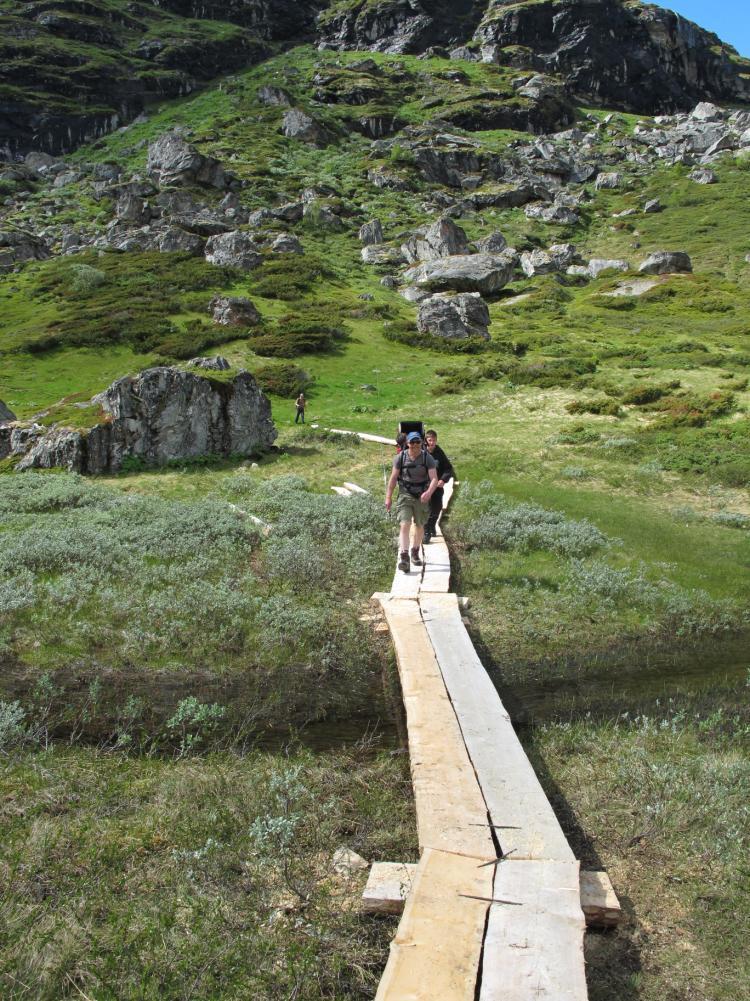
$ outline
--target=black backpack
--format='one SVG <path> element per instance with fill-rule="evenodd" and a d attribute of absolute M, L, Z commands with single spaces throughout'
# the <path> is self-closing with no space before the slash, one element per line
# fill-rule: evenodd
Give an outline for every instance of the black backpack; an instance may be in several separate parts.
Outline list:
<path fill-rule="evenodd" d="M 398 481 L 399 487 L 414 496 L 418 496 L 426 490 L 429 484 L 429 473 L 426 458 L 426 451 L 423 447 L 417 459 L 405 466 L 405 459 L 409 460 L 409 454 L 406 448 L 398 454 L 398 466 L 399 476 Z M 413 474 L 417 469 L 421 469 L 425 472 L 423 477 L 415 478 Z"/>

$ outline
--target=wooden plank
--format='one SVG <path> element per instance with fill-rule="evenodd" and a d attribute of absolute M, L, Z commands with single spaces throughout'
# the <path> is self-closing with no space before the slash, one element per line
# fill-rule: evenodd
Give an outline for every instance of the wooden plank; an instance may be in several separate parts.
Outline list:
<path fill-rule="evenodd" d="M 412 863 L 386 862 L 377 862 L 372 865 L 362 897 L 361 909 L 364 913 L 387 914 L 401 914 L 412 887 L 417 865 Z"/>
<path fill-rule="evenodd" d="M 406 714 L 412 777 L 416 806 L 420 850 L 431 848 L 487 859 L 494 858 L 496 853 L 488 825 L 487 809 L 424 625 L 417 601 L 388 595 L 375 594 L 383 608 L 395 647 Z"/>
<path fill-rule="evenodd" d="M 396 443 L 395 438 L 386 437 L 367 433 L 357 432 L 349 430 L 329 428 L 330 433 L 345 435 L 354 435 L 365 441 L 380 443 L 390 445 L 395 447 Z"/>
<path fill-rule="evenodd" d="M 607 873 L 603 871 L 592 871 L 582 870 L 580 874 L 581 904 L 587 925 L 594 927 L 613 927 L 620 923 L 622 916 L 622 909 L 611 882 Z"/>
<path fill-rule="evenodd" d="M 427 849 L 421 858 L 397 933 L 391 945 L 389 959 L 376 996 L 376 1001 L 474 1001 L 488 905 L 492 884 L 491 867 L 478 868 L 476 860 Z"/>
<path fill-rule="evenodd" d="M 413 567 L 408 574 L 396 568 L 391 587 L 391 594 L 400 597 L 416 598 L 419 593 L 424 571 L 424 567 Z"/>
<path fill-rule="evenodd" d="M 352 492 L 344 487 L 340 486 L 331 486 L 331 490 L 337 494 L 344 497 L 352 497 Z"/>
<path fill-rule="evenodd" d="M 549 859 L 572 862 L 574 857 L 559 823 L 518 738 L 496 690 L 479 659 L 463 624 L 456 595 L 424 594 L 420 599 L 424 622 L 454 708 L 493 823 L 502 827 L 495 833 L 504 853 L 513 852 L 513 859 Z"/>
<path fill-rule="evenodd" d="M 423 547 L 425 561 L 423 577 L 419 592 L 434 592 L 447 593 L 450 589 L 450 560 L 448 547 L 441 537 L 436 536 L 429 544 Z"/>
<path fill-rule="evenodd" d="M 520 906 L 491 904 L 484 943 L 481 976 L 480 1001 L 584 1001 L 587 997 L 583 949 L 585 925 L 580 903 L 579 867 L 577 862 L 539 861 L 508 861 L 496 866 L 492 898 L 513 901 Z"/>
<path fill-rule="evenodd" d="M 365 489 L 354 483 L 350 482 L 344 481 L 344 487 L 350 491 L 350 492 L 362 495 L 367 495 L 369 492 Z"/>

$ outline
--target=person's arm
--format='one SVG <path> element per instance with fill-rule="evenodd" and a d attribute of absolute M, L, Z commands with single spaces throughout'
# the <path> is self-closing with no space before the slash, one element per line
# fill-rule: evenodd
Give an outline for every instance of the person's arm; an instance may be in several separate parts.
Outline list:
<path fill-rule="evenodd" d="M 420 501 L 423 503 L 427 503 L 437 487 L 438 483 L 437 469 L 435 465 L 427 469 L 428 471 L 430 482 L 428 488 L 420 497 Z"/>
<path fill-rule="evenodd" d="M 455 473 L 451 463 L 443 451 L 441 454 L 441 461 L 439 465 L 439 480 L 441 481 L 440 485 L 443 486 L 451 479 L 455 477 Z"/>
<path fill-rule="evenodd" d="M 393 492 L 398 479 L 398 469 L 394 466 L 386 488 L 385 501 L 385 506 L 387 511 L 391 510 Z"/>

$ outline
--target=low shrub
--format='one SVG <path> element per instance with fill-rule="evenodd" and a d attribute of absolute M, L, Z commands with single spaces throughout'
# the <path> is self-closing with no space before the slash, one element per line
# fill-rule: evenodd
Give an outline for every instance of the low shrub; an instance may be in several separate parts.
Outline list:
<path fill-rule="evenodd" d="M 303 369 L 296 365 L 289 363 L 283 363 L 278 365 L 268 365 L 256 370 L 254 374 L 258 384 L 264 392 L 287 398 L 296 397 L 300 392 L 307 391 L 314 384 L 314 379 Z"/>
<path fill-rule="evenodd" d="M 667 427 L 702 427 L 710 421 L 730 413 L 735 409 L 735 398 L 731 391 L 716 391 L 704 396 L 690 393 L 684 395 L 665 397 L 659 401 L 657 409 L 662 412 L 661 425 Z"/>
<path fill-rule="evenodd" d="M 667 384 L 661 385 L 636 385 L 625 391 L 621 397 L 621 402 L 625 405 L 629 405 L 642 406 L 656 402 L 669 392 L 680 388 L 680 383 L 678 379 Z"/>
<path fill-rule="evenodd" d="M 578 415 L 588 413 L 595 415 L 621 417 L 622 411 L 618 403 L 606 397 L 587 401 L 575 400 L 567 404 L 565 408 L 568 412 L 574 415 Z"/>

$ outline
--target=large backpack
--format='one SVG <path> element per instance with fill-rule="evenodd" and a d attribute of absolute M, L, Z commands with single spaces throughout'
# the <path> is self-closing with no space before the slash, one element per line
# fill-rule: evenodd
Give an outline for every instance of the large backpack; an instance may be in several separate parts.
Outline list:
<path fill-rule="evenodd" d="M 407 448 L 400 452 L 397 458 L 398 462 L 397 468 L 399 473 L 398 482 L 400 488 L 405 490 L 414 496 L 418 496 L 426 490 L 429 484 L 429 472 L 426 460 L 426 452 L 423 447 L 416 460 L 411 461 Z"/>

